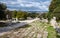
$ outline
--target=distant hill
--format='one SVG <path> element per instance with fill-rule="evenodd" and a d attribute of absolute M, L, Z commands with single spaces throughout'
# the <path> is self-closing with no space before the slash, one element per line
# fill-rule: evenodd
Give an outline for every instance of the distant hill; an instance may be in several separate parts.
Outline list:
<path fill-rule="evenodd" d="M 26 11 L 24 12 L 35 13 L 45 13 L 49 11 Z"/>

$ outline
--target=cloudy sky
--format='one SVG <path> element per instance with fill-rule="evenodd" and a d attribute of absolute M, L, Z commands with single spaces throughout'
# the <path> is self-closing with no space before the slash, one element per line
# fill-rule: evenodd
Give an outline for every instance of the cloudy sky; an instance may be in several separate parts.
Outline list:
<path fill-rule="evenodd" d="M 0 0 L 0 2 L 8 4 L 7 5 L 8 9 L 13 10 L 18 10 L 31 11 L 48 11 L 48 7 L 51 1 L 52 0 Z"/>

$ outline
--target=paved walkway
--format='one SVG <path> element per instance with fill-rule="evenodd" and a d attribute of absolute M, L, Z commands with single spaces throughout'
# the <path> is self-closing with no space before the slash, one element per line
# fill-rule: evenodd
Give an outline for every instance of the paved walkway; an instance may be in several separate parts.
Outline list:
<path fill-rule="evenodd" d="M 9 32 L 9 31 L 4 34 L 3 37 L 1 34 L 0 38 L 45 38 L 43 37 L 47 38 L 46 35 L 46 34 L 42 28 L 38 26 L 41 25 L 39 22 L 35 21 L 35 22 L 29 24 L 28 27 L 21 27 L 16 29 Z M 37 23 L 38 23 L 38 24 L 37 25 Z"/>
<path fill-rule="evenodd" d="M 10 26 L 5 27 L 1 28 L 3 27 L 0 27 L 0 33 L 9 31 L 13 29 L 18 28 L 25 25 L 33 22 L 34 21 L 38 20 L 38 18 L 36 18 L 31 20 L 19 21 L 21 23 L 17 23 Z"/>

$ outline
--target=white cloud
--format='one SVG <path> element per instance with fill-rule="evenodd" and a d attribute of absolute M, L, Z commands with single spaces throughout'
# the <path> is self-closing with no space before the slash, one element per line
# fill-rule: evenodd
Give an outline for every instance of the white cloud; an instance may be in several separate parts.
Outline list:
<path fill-rule="evenodd" d="M 19 4 L 23 7 L 32 7 L 34 5 L 30 4 Z"/>
<path fill-rule="evenodd" d="M 12 11 L 14 10 L 18 10 L 16 9 L 6 8 Z"/>
<path fill-rule="evenodd" d="M 17 7 L 28 7 L 32 9 L 31 7 L 38 8 L 36 9 L 44 10 L 48 11 L 48 7 L 50 3 L 50 1 L 46 1 L 42 2 L 42 0 L 39 1 L 41 2 L 33 1 L 28 0 L 30 1 L 24 0 L 18 0 L 14 1 L 4 1 L 6 2 L 2 1 L 0 1 L 6 3 L 8 5 L 6 6 Z M 14 7 L 14 9 L 15 9 L 15 8 Z"/>

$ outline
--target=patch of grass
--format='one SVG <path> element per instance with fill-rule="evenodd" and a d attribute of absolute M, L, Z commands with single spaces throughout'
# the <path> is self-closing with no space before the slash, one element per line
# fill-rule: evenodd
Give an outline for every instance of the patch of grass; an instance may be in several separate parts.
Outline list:
<path fill-rule="evenodd" d="M 48 38 L 56 38 L 56 33 L 55 29 L 51 26 L 47 27 L 48 34 Z"/>
<path fill-rule="evenodd" d="M 46 30 L 48 32 L 48 37 L 47 38 L 56 38 L 56 30 L 49 24 L 48 23 L 41 23 L 40 28 L 42 26 L 44 28 L 45 27 L 45 29 L 48 29 Z M 46 27 L 45 26 L 46 26 Z"/>

